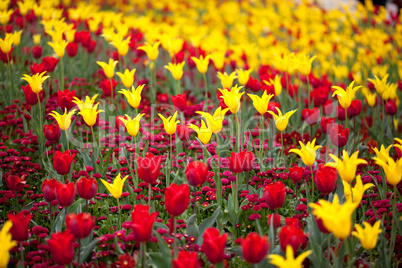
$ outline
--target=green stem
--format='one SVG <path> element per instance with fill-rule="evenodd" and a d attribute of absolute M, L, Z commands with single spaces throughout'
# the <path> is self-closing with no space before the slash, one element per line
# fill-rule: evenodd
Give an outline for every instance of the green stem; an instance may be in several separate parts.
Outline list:
<path fill-rule="evenodd" d="M 20 241 L 20 248 L 21 258 L 22 266 L 25 267 L 24 262 L 25 264 L 24 257 L 24 252 L 23 248 L 22 241 Z"/>
<path fill-rule="evenodd" d="M 178 80 L 177 81 L 177 90 L 176 95 L 179 94 L 181 94 L 182 93 L 181 88 L 181 83 L 180 82 L 182 81 Z"/>
<path fill-rule="evenodd" d="M 65 130 L 66 140 L 67 145 L 67 149 L 70 150 L 69 145 L 68 135 L 67 130 Z"/>
<path fill-rule="evenodd" d="M 177 254 L 177 249 L 176 232 L 176 219 L 173 215 L 172 219 L 173 229 L 173 244 L 174 256 L 173 254 L 174 259 L 176 258 Z"/>
<path fill-rule="evenodd" d="M 262 137 L 260 143 L 260 153 L 259 151 L 260 157 L 260 161 L 264 161 L 262 159 L 263 155 L 264 145 L 265 140 L 264 136 L 265 126 L 264 119 L 264 115 L 261 115 L 261 124 L 260 128 Z"/>
<path fill-rule="evenodd" d="M 237 129 L 237 137 L 236 141 L 237 145 L 237 152 L 240 152 L 240 146 L 241 148 L 240 143 L 240 124 L 238 119 L 238 115 L 239 114 L 235 113 L 235 118 Z"/>
<path fill-rule="evenodd" d="M 118 197 L 116 200 L 117 200 L 118 212 L 118 217 L 117 230 L 120 230 L 121 228 L 121 211 Z"/>
<path fill-rule="evenodd" d="M 81 242 L 80 240 L 82 239 L 78 239 L 78 243 L 77 256 L 77 264 L 79 268 L 81 266 L 79 266 L 80 264 L 80 253 L 81 249 L 80 251 L 81 247 Z"/>
<path fill-rule="evenodd" d="M 197 203 L 196 198 L 196 188 L 194 185 L 193 189 L 194 193 L 193 204 L 194 208 L 193 206 L 193 214 L 197 214 L 197 206 L 196 201 Z"/>
<path fill-rule="evenodd" d="M 41 103 L 39 93 L 35 94 L 37 95 L 39 110 L 39 114 L 40 126 L 40 130 L 44 129 L 43 128 L 43 124 L 42 115 Z M 41 133 L 40 131 L 39 133 Z"/>
<path fill-rule="evenodd" d="M 94 133 L 93 126 L 91 126 L 91 131 L 93 142 L 92 140 L 93 144 L 93 153 L 96 152 L 94 151 L 95 149 L 96 142 Z"/>
<path fill-rule="evenodd" d="M 217 179 L 216 183 L 217 191 L 217 198 L 218 204 L 221 208 L 222 206 L 222 183 L 220 175 L 220 150 L 218 134 L 219 136 L 218 132 L 216 135 L 217 149 L 218 154 L 217 157 L 217 165 L 218 163 L 217 172 Z"/>
<path fill-rule="evenodd" d="M 349 127 L 348 126 L 348 120 L 347 113 L 347 109 L 345 109 L 345 128 Z"/>
<path fill-rule="evenodd" d="M 142 248 L 142 255 L 141 253 L 142 257 L 141 255 L 142 259 L 142 267 L 145 268 L 146 266 L 146 242 L 142 242 L 141 244 Z"/>
<path fill-rule="evenodd" d="M 64 67 L 63 58 L 60 58 L 61 76 L 60 74 L 60 90 L 62 90 L 63 92 L 64 88 Z"/>
<path fill-rule="evenodd" d="M 135 179 L 134 183 L 136 190 L 138 187 L 139 182 L 138 173 L 138 167 L 136 157 L 137 153 L 139 153 L 139 150 L 137 145 L 136 136 L 134 136 L 134 143 L 135 147 L 134 156 L 134 167 L 136 172 L 135 173 Z"/>
<path fill-rule="evenodd" d="M 311 91 L 310 86 L 309 76 L 307 74 L 306 79 L 307 77 L 308 90 L 308 94 L 307 98 L 308 102 L 308 108 L 311 109 L 311 105 L 309 104 L 311 104 L 310 97 L 310 89 Z M 301 101 L 300 99 L 299 101 Z"/>
<path fill-rule="evenodd" d="M 203 110 L 205 111 L 207 107 L 208 93 L 208 88 L 207 79 L 205 74 L 204 72 L 203 76 L 205 87 L 204 103 Z"/>
<path fill-rule="evenodd" d="M 312 196 L 314 200 L 314 192 L 315 188 L 314 183 L 314 176 L 312 166 L 310 166 L 311 175 L 312 183 Z"/>

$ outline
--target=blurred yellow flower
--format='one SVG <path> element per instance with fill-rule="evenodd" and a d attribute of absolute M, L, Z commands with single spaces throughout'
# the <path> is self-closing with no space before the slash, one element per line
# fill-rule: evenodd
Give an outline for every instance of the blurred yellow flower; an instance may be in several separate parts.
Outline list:
<path fill-rule="evenodd" d="M 137 69 L 133 69 L 130 71 L 129 69 L 125 69 L 124 73 L 118 72 L 115 73 L 119 76 L 123 84 L 126 88 L 129 88 L 133 85 L 134 81 L 134 77 L 136 70 Z"/>
<path fill-rule="evenodd" d="M 309 142 L 305 145 L 300 141 L 299 142 L 301 149 L 293 149 L 289 150 L 289 152 L 294 153 L 300 156 L 302 160 L 305 165 L 310 166 L 314 164 L 316 156 L 316 151 L 323 146 L 318 145 L 315 145 L 316 138 L 313 141 Z"/>
<path fill-rule="evenodd" d="M 218 72 L 217 75 L 221 82 L 223 88 L 230 88 L 232 85 L 235 78 L 237 78 L 236 73 L 237 72 L 232 72 L 229 76 L 225 71 L 223 74 L 220 72 Z"/>
<path fill-rule="evenodd" d="M 363 197 L 364 192 L 368 189 L 374 186 L 374 184 L 370 183 L 365 184 L 363 185 L 360 174 L 356 178 L 356 182 L 355 186 L 351 189 L 351 185 L 343 180 L 342 181 L 344 187 L 344 191 L 345 197 L 347 201 L 355 204 L 356 208 L 357 208 L 361 201 Z"/>
<path fill-rule="evenodd" d="M 210 57 L 210 55 L 207 55 L 205 58 L 201 55 L 199 59 L 195 57 L 191 57 L 191 58 L 194 62 L 196 65 L 197 69 L 201 74 L 205 74 L 207 71 L 209 63 Z"/>
<path fill-rule="evenodd" d="M 367 222 L 363 222 L 364 228 L 360 225 L 355 223 L 355 227 L 356 231 L 352 232 L 352 235 L 356 237 L 360 240 L 361 244 L 364 249 L 369 250 L 373 249 L 376 245 L 377 244 L 378 236 L 382 231 L 380 228 L 381 221 L 376 221 L 374 225 L 372 226 Z"/>
<path fill-rule="evenodd" d="M 164 68 L 168 69 L 171 73 L 174 79 L 176 80 L 180 80 L 183 75 L 183 68 L 185 63 L 183 60 L 183 62 L 175 64 L 173 64 L 169 62 L 168 65 L 165 65 Z"/>
<path fill-rule="evenodd" d="M 282 90 L 281 76 L 277 74 L 274 79 L 271 79 L 270 77 L 269 81 L 264 80 L 263 82 L 267 85 L 272 86 L 274 87 L 275 95 L 275 96 L 279 96 L 281 94 Z"/>
<path fill-rule="evenodd" d="M 47 44 L 53 48 L 55 54 L 60 58 L 62 58 L 65 54 L 65 49 L 68 44 L 68 42 L 63 40 L 55 42 L 48 42 Z"/>
<path fill-rule="evenodd" d="M 354 87 L 354 85 L 355 81 L 352 81 L 346 89 L 346 90 L 338 86 L 332 86 L 335 90 L 332 96 L 335 96 L 335 94 L 338 98 L 339 104 L 345 109 L 349 108 L 350 105 L 355 96 L 356 91 L 360 88 L 362 87 L 360 86 Z"/>
<path fill-rule="evenodd" d="M 292 246 L 287 244 L 286 249 L 286 258 L 280 255 L 274 254 L 269 255 L 268 258 L 270 259 L 270 263 L 280 268 L 302 268 L 304 260 L 313 252 L 311 250 L 305 251 L 295 258 Z"/>
<path fill-rule="evenodd" d="M 83 110 L 82 108 L 78 114 L 82 116 L 86 124 L 91 127 L 95 124 L 97 119 L 97 115 L 102 112 L 105 112 L 102 110 L 96 110 L 99 104 L 98 102 L 95 106 L 91 107 L 85 107 Z"/>
<path fill-rule="evenodd" d="M 117 65 L 118 61 L 114 61 L 113 59 L 109 59 L 109 61 L 108 63 L 97 61 L 97 63 L 103 70 L 107 78 L 112 79 L 114 75 L 115 66 Z"/>
<path fill-rule="evenodd" d="M 395 161 L 392 157 L 381 155 L 387 159 L 385 160 L 384 160 L 378 157 L 374 157 L 373 160 L 375 160 L 375 163 L 383 168 L 384 171 L 387 179 L 387 182 L 391 185 L 395 186 L 399 184 L 399 183 L 402 179 L 402 158 L 399 159 Z"/>
<path fill-rule="evenodd" d="M 22 79 L 28 82 L 31 88 L 34 93 L 39 94 L 41 90 L 42 92 L 43 87 L 42 86 L 44 81 L 50 77 L 51 76 L 43 76 L 46 74 L 46 70 L 45 72 L 35 74 L 35 75 L 30 76 L 26 74 L 24 74 Z"/>
<path fill-rule="evenodd" d="M 252 71 L 252 69 L 246 70 L 240 69 L 236 69 L 238 80 L 241 85 L 244 86 L 247 84 L 248 80 L 249 80 L 250 74 Z"/>
<path fill-rule="evenodd" d="M 198 136 L 198 139 L 204 144 L 210 143 L 209 142 L 210 140 L 212 135 L 212 131 L 209 126 L 208 128 L 205 123 L 205 122 L 201 120 L 201 127 L 197 127 L 196 125 L 192 124 L 189 125 L 189 128 L 195 130 Z"/>
<path fill-rule="evenodd" d="M 145 84 L 142 84 L 136 88 L 135 89 L 133 85 L 132 88 L 131 93 L 129 90 L 123 89 L 120 91 L 118 92 L 121 93 L 126 96 L 126 98 L 128 102 L 132 107 L 136 109 L 139 105 L 141 101 L 141 94 Z"/>
<path fill-rule="evenodd" d="M 336 156 L 330 153 L 330 157 L 336 162 L 331 162 L 326 164 L 326 166 L 329 166 L 337 169 L 339 175 L 340 175 L 341 179 L 348 183 L 351 183 L 355 177 L 356 172 L 358 164 L 367 164 L 367 161 L 363 159 L 358 158 L 359 151 L 354 152 L 349 158 L 349 156 L 346 150 L 343 150 L 342 155 L 343 153 L 343 161 Z"/>
<path fill-rule="evenodd" d="M 17 242 L 12 240 L 12 236 L 10 232 L 9 232 L 12 226 L 13 225 L 11 220 L 7 220 L 9 221 L 6 221 L 2 228 L 0 232 L 0 261 L 0 267 L 8 267 L 8 264 L 10 256 L 9 251 L 17 245 Z"/>
<path fill-rule="evenodd" d="M 223 126 L 222 125 L 223 120 L 226 113 L 229 109 L 230 108 L 223 109 L 222 111 L 221 106 L 219 106 L 215 111 L 213 115 L 210 114 L 206 112 L 198 111 L 196 113 L 201 115 L 201 116 L 207 120 L 207 124 L 209 129 L 211 129 L 212 133 L 216 134 L 220 132 L 221 132 Z"/>
<path fill-rule="evenodd" d="M 177 125 L 177 124 L 181 122 L 178 120 L 176 120 L 177 116 L 177 111 L 176 111 L 173 116 L 168 116 L 170 117 L 166 118 L 163 116 L 164 115 L 158 114 L 161 119 L 162 119 L 164 126 L 164 128 L 166 132 L 168 135 L 172 135 L 175 134 Z"/>
<path fill-rule="evenodd" d="M 262 96 L 260 97 L 257 95 L 251 94 L 247 94 L 253 101 L 253 105 L 256 110 L 262 115 L 263 115 L 267 112 L 269 101 L 275 96 L 272 94 L 267 95 L 267 91 L 264 91 Z"/>
<path fill-rule="evenodd" d="M 147 42 L 142 46 L 138 47 L 138 49 L 143 50 L 147 55 L 150 61 L 155 61 L 158 56 L 159 52 L 158 49 L 161 42 L 159 41 L 151 45 L 151 44 Z"/>
<path fill-rule="evenodd" d="M 278 115 L 271 111 L 267 111 L 274 117 L 275 124 L 277 129 L 282 132 L 283 131 L 285 130 L 288 124 L 289 120 L 289 119 L 297 110 L 297 109 L 290 111 L 283 115 L 281 111 L 278 107 L 275 107 L 278 112 Z"/>
<path fill-rule="evenodd" d="M 140 115 L 139 113 L 136 117 L 132 118 L 126 114 L 125 117 L 128 119 L 123 118 L 120 118 L 120 119 L 124 124 L 125 125 L 128 132 L 131 136 L 136 137 L 138 133 L 140 125 L 140 121 L 143 116 L 146 114 L 142 113 Z"/>
<path fill-rule="evenodd" d="M 55 111 L 53 111 L 50 113 L 48 114 L 55 118 L 60 128 L 61 129 L 65 131 L 69 129 L 71 125 L 71 117 L 75 114 L 76 110 L 77 109 L 73 109 L 67 113 L 67 109 L 66 107 L 63 115 L 62 113 L 62 115 Z"/>
<path fill-rule="evenodd" d="M 240 93 L 240 91 L 243 87 L 241 86 L 239 87 L 236 85 L 229 90 L 225 88 L 226 89 L 219 89 L 219 90 L 222 94 L 221 98 L 225 101 L 224 102 L 233 114 L 237 113 L 240 109 L 241 105 L 241 98 L 244 93 L 245 92 Z"/>

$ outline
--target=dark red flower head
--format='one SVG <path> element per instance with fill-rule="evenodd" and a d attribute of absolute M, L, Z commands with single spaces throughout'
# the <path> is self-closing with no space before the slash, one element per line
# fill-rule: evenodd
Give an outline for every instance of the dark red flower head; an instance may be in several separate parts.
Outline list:
<path fill-rule="evenodd" d="M 308 239 L 307 237 L 304 233 L 297 225 L 298 221 L 294 222 L 293 221 L 289 221 L 287 217 L 286 222 L 286 226 L 285 226 L 280 230 L 279 235 L 279 243 L 282 250 L 282 251 L 286 252 L 286 248 L 289 244 L 293 249 L 293 252 L 296 254 L 301 246 L 307 244 Z"/>
<path fill-rule="evenodd" d="M 78 44 L 74 42 L 70 43 L 69 43 L 66 48 L 67 53 L 69 57 L 75 57 L 78 51 Z"/>
<path fill-rule="evenodd" d="M 10 230 L 8 231 L 12 234 L 12 239 L 18 241 L 26 241 L 28 238 L 28 227 L 32 216 L 29 211 L 30 210 L 24 210 L 15 215 L 11 213 L 8 214 L 8 218 L 12 221 L 12 226 Z"/>
<path fill-rule="evenodd" d="M 168 213 L 173 217 L 181 215 L 184 211 L 186 211 L 189 204 L 190 194 L 189 186 L 186 184 L 178 185 L 174 183 L 170 185 L 170 186 L 166 188 L 165 195 L 165 206 Z"/>
<path fill-rule="evenodd" d="M 190 140 L 190 138 L 192 131 L 188 126 L 187 124 L 178 124 L 176 128 L 176 133 L 178 138 L 182 141 L 186 141 Z"/>
<path fill-rule="evenodd" d="M 76 91 L 74 90 L 71 91 L 67 89 L 64 89 L 64 91 L 60 90 L 57 92 L 57 96 L 58 104 L 62 111 L 63 111 L 66 109 L 69 111 L 71 109 L 75 106 L 75 103 L 73 103 L 73 100 L 76 95 Z"/>
<path fill-rule="evenodd" d="M 240 153 L 231 152 L 231 155 L 229 159 L 228 157 L 229 163 L 229 167 L 233 172 L 238 173 L 251 171 L 253 169 L 253 165 L 255 160 L 255 155 L 251 152 L 238 152 Z"/>
<path fill-rule="evenodd" d="M 289 173 L 290 177 L 294 184 L 295 183 L 300 183 L 303 177 L 304 172 L 304 168 L 302 167 L 294 166 L 289 168 Z"/>
<path fill-rule="evenodd" d="M 184 111 L 186 109 L 187 105 L 187 98 L 186 94 L 179 94 L 175 96 L 171 96 L 171 99 L 173 103 L 175 110 L 180 111 Z"/>
<path fill-rule="evenodd" d="M 5 180 L 6 180 L 7 187 L 12 191 L 15 192 L 19 192 L 23 190 L 25 182 L 25 175 L 24 175 L 20 177 L 16 175 L 8 175 Z"/>
<path fill-rule="evenodd" d="M 149 213 L 149 206 L 147 205 L 143 205 L 139 204 L 133 207 L 135 208 L 131 214 L 132 222 L 132 228 L 134 235 L 136 241 L 141 242 L 146 242 L 150 240 L 152 236 L 153 226 L 156 218 L 158 214 L 157 212 Z"/>
<path fill-rule="evenodd" d="M 202 162 L 198 161 L 194 161 L 190 163 L 186 166 L 185 172 L 188 183 L 192 186 L 195 187 L 201 186 L 205 181 L 207 177 L 208 173 L 208 166 Z"/>
<path fill-rule="evenodd" d="M 267 205 L 270 210 L 274 210 L 279 208 L 282 207 L 285 201 L 285 185 L 281 182 L 283 181 L 278 181 L 267 185 L 264 190 L 264 198 Z"/>
<path fill-rule="evenodd" d="M 56 179 L 52 178 L 53 179 L 47 179 L 43 180 L 41 189 L 42 189 L 43 194 L 46 201 L 50 203 L 52 201 L 56 199 L 56 187 L 58 182 Z"/>
<path fill-rule="evenodd" d="M 362 106 L 362 102 L 360 100 L 356 99 L 354 100 L 352 100 L 351 104 L 347 110 L 348 116 L 349 117 L 353 117 L 358 116 L 361 112 Z"/>
<path fill-rule="evenodd" d="M 270 245 L 266 236 L 261 237 L 256 233 L 252 232 L 254 233 L 250 233 L 241 241 L 241 245 L 243 252 L 243 256 L 245 260 L 249 263 L 253 264 L 257 264 L 261 262 L 266 256 L 268 252 Z"/>
<path fill-rule="evenodd" d="M 24 92 L 25 98 L 26 103 L 30 105 L 36 105 L 38 102 L 38 94 L 34 93 L 31 88 L 29 84 L 26 86 L 21 85 L 21 87 Z M 45 96 L 45 92 L 43 89 L 39 94 L 39 98 L 42 103 L 43 101 Z"/>
<path fill-rule="evenodd" d="M 206 229 L 203 235 L 204 240 L 203 241 L 202 248 L 201 248 L 204 253 L 209 261 L 214 264 L 217 263 L 222 262 L 224 258 L 224 251 L 227 238 L 228 235 L 225 233 L 221 236 L 219 230 L 215 228 L 209 228 L 207 229 Z"/>
<path fill-rule="evenodd" d="M 349 128 L 345 128 L 345 130 L 342 125 L 336 124 L 331 128 L 329 133 L 330 135 L 331 143 L 332 141 L 333 145 L 339 148 L 345 146 L 348 140 L 349 134 Z"/>
<path fill-rule="evenodd" d="M 82 177 L 77 181 L 76 185 L 79 196 L 84 199 L 88 200 L 94 197 L 97 191 L 98 187 L 97 182 L 94 178 L 90 178 Z"/>
<path fill-rule="evenodd" d="M 103 79 L 99 86 L 102 90 L 105 97 L 110 97 L 112 92 L 111 90 L 113 84 L 113 86 L 114 97 L 116 96 L 115 91 L 115 89 L 118 83 L 116 80 L 112 79 Z"/>
<path fill-rule="evenodd" d="M 76 194 L 76 188 L 73 182 L 72 182 L 65 184 L 58 182 L 56 188 L 56 198 L 60 206 L 67 207 L 73 204 Z"/>
<path fill-rule="evenodd" d="M 71 213 L 66 216 L 66 228 L 71 231 L 75 238 L 80 239 L 86 238 L 91 232 L 95 225 L 95 221 L 92 217 L 90 213 L 81 213 L 77 214 Z"/>
<path fill-rule="evenodd" d="M 48 241 L 47 239 L 48 249 L 50 252 L 52 259 L 56 264 L 61 265 L 68 265 L 73 261 L 74 257 L 74 252 L 73 243 L 75 239 L 73 234 L 67 228 L 63 233 L 59 232 L 51 234 L 51 237 Z"/>
<path fill-rule="evenodd" d="M 161 156 L 156 156 L 151 153 L 147 153 L 145 158 L 138 156 L 137 160 L 138 174 L 139 178 L 148 183 L 152 183 L 156 181 L 159 175 L 159 174 L 161 167 L 161 163 L 162 159 Z"/>
<path fill-rule="evenodd" d="M 397 111 L 397 109 L 396 102 L 393 100 L 389 99 L 386 103 L 385 106 L 385 110 L 387 114 L 392 116 L 396 115 Z"/>
<path fill-rule="evenodd" d="M 58 124 L 49 124 L 43 126 L 43 132 L 46 139 L 51 142 L 57 142 L 59 139 L 61 135 L 61 130 Z"/>
<path fill-rule="evenodd" d="M 330 129 L 335 123 L 335 118 L 330 118 L 322 117 L 319 119 L 321 119 L 320 123 L 322 132 L 325 134 L 329 134 L 328 133 Z"/>
<path fill-rule="evenodd" d="M 42 63 L 46 66 L 46 70 L 48 73 L 52 73 L 56 67 L 59 61 L 60 60 L 52 57 L 45 57 L 43 58 L 42 59 Z"/>
<path fill-rule="evenodd" d="M 318 108 L 315 107 L 312 109 L 311 110 L 306 108 L 302 110 L 302 120 L 306 121 L 307 124 L 312 125 L 316 124 L 318 120 L 319 116 L 320 113 Z"/>
<path fill-rule="evenodd" d="M 54 155 L 53 162 L 53 166 L 57 173 L 61 175 L 65 175 L 69 174 L 71 167 L 71 163 L 75 155 L 74 152 L 72 155 L 71 153 L 68 149 L 64 152 L 56 151 Z"/>
<path fill-rule="evenodd" d="M 201 266 L 198 260 L 198 256 L 197 252 L 190 252 L 182 250 L 182 251 L 179 252 L 177 259 L 173 260 L 173 268 L 201 268 Z"/>
<path fill-rule="evenodd" d="M 318 169 L 314 177 L 315 184 L 316 184 L 318 189 L 321 193 L 326 195 L 332 192 L 336 189 L 337 185 L 337 173 L 336 169 L 332 167 L 326 166 L 322 164 L 318 166 Z"/>

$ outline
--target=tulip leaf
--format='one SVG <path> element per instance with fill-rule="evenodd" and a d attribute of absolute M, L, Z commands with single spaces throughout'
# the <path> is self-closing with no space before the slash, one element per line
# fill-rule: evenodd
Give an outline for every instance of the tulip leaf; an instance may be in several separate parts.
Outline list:
<path fill-rule="evenodd" d="M 114 243 L 116 252 L 120 255 L 125 254 L 124 252 L 120 247 L 118 243 L 118 238 L 116 235 L 114 238 Z"/>
<path fill-rule="evenodd" d="M 171 251 L 168 246 L 166 242 L 159 233 L 155 230 L 154 229 L 154 233 L 157 238 L 160 251 L 165 262 L 164 261 L 164 265 L 157 267 L 169 267 L 171 263 L 172 256 Z"/>
<path fill-rule="evenodd" d="M 154 228 L 157 229 L 162 229 L 169 230 L 169 227 L 168 226 L 164 224 L 159 222 L 155 222 L 154 224 Z"/>
<path fill-rule="evenodd" d="M 93 249 L 97 244 L 100 240 L 98 239 L 96 239 L 84 247 L 81 248 L 80 257 L 80 263 L 86 262 L 85 261 L 88 257 L 92 251 Z"/>
<path fill-rule="evenodd" d="M 196 237 L 196 239 L 199 235 L 199 230 L 198 226 L 196 222 L 197 214 L 192 214 L 187 221 L 187 228 L 186 226 L 187 231 L 187 235 L 189 236 Z"/>
<path fill-rule="evenodd" d="M 65 218 L 65 211 L 66 210 L 62 209 L 57 216 L 53 225 L 53 231 L 52 229 L 51 233 L 57 232 L 60 232 L 62 229 L 63 222 Z"/>
<path fill-rule="evenodd" d="M 149 261 L 151 266 L 156 268 L 161 267 L 169 267 L 169 265 L 166 260 L 163 256 L 163 254 L 159 252 L 150 252 L 146 254 L 149 256 Z"/>
<path fill-rule="evenodd" d="M 220 213 L 221 209 L 222 208 L 218 207 L 213 214 L 208 218 L 203 221 L 199 226 L 199 235 L 197 240 L 197 244 L 201 245 L 203 240 L 203 237 L 202 237 L 204 233 L 207 228 L 212 227 L 215 222 L 217 218 Z"/>

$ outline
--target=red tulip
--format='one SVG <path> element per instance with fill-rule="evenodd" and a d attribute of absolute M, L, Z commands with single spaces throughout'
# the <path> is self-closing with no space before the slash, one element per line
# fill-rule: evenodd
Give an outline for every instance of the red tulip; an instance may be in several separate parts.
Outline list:
<path fill-rule="evenodd" d="M 255 159 L 255 155 L 251 152 L 241 152 L 237 153 L 231 152 L 231 154 L 230 158 L 226 158 L 229 160 L 229 167 L 232 171 L 236 173 L 240 173 L 244 171 L 247 172 L 252 170 Z"/>
<path fill-rule="evenodd" d="M 23 86 L 23 84 L 21 87 L 24 92 L 25 98 L 26 103 L 30 105 L 36 105 L 38 102 L 38 95 L 32 91 L 32 90 L 29 84 L 27 86 Z M 42 102 L 44 99 L 45 95 L 45 91 L 43 89 L 39 94 L 40 101 Z"/>
<path fill-rule="evenodd" d="M 188 181 L 188 182 L 191 186 L 196 187 L 201 186 L 205 181 L 207 177 L 208 173 L 208 166 L 202 162 L 198 161 L 194 161 L 190 163 L 186 167 L 185 171 L 186 177 Z"/>
<path fill-rule="evenodd" d="M 54 178 L 47 180 L 48 179 L 43 180 L 42 187 L 41 187 L 45 200 L 50 203 L 52 201 L 56 199 L 56 188 L 58 181 L 55 179 Z"/>
<path fill-rule="evenodd" d="M 127 116 L 123 116 L 119 115 L 120 116 L 116 116 L 115 119 L 115 125 L 117 129 L 124 128 L 125 131 L 126 129 L 124 123 L 119 119 L 123 119 L 127 120 Z"/>
<path fill-rule="evenodd" d="M 71 205 L 74 201 L 76 194 L 76 188 L 73 182 L 72 182 L 65 184 L 58 182 L 56 188 L 56 198 L 60 206 L 67 207 Z"/>
<path fill-rule="evenodd" d="M 8 231 L 12 234 L 12 239 L 18 241 L 26 241 L 28 238 L 28 227 L 32 216 L 29 211 L 30 210 L 24 210 L 15 215 L 11 213 L 8 214 L 8 218 L 12 221 L 12 226 L 10 230 Z"/>
<path fill-rule="evenodd" d="M 325 134 L 329 134 L 328 133 L 330 129 L 335 123 L 335 118 L 330 118 L 322 117 L 319 119 L 321 119 L 320 123 L 322 132 Z"/>
<path fill-rule="evenodd" d="M 352 100 L 351 104 L 347 110 L 348 116 L 349 117 L 354 117 L 359 115 L 361 111 L 362 107 L 362 102 L 360 100 L 356 99 L 354 100 Z"/>
<path fill-rule="evenodd" d="M 131 214 L 132 222 L 132 228 L 134 235 L 136 241 L 141 242 L 146 242 L 150 240 L 152 236 L 153 226 L 156 218 L 158 214 L 157 212 L 149 213 L 149 206 L 147 205 L 143 205 L 139 204 L 133 207 L 135 208 Z"/>
<path fill-rule="evenodd" d="M 61 135 L 61 130 L 58 124 L 49 124 L 43 126 L 43 132 L 46 139 L 51 142 L 57 142 L 59 139 Z"/>
<path fill-rule="evenodd" d="M 78 44 L 73 42 L 74 43 L 69 43 L 66 48 L 67 53 L 69 57 L 75 57 L 78 51 Z"/>
<path fill-rule="evenodd" d="M 205 254 L 208 260 L 213 264 L 222 262 L 224 258 L 224 251 L 227 238 L 228 235 L 226 233 L 221 236 L 219 230 L 215 228 L 210 228 L 206 229 L 203 235 L 204 241 L 203 239 L 202 250 Z"/>
<path fill-rule="evenodd" d="M 186 94 L 179 94 L 175 96 L 171 96 L 171 99 L 173 103 L 175 110 L 180 111 L 184 111 L 186 109 L 187 103 L 187 98 Z"/>
<path fill-rule="evenodd" d="M 64 152 L 56 151 L 54 155 L 53 162 L 53 167 L 59 175 L 67 175 L 70 171 L 71 167 L 71 163 L 75 155 L 74 152 L 72 155 L 69 150 L 67 150 Z"/>
<path fill-rule="evenodd" d="M 184 142 L 184 141 L 188 141 L 190 138 L 192 130 L 187 126 L 189 125 L 184 124 L 182 125 L 178 124 L 176 128 L 176 133 L 179 139 Z"/>
<path fill-rule="evenodd" d="M 38 63 L 34 63 L 30 66 L 30 70 L 32 74 L 32 75 L 44 73 L 42 72 L 46 72 L 46 67 L 43 63 L 37 64 Z"/>
<path fill-rule="evenodd" d="M 43 59 L 42 57 L 42 62 L 46 67 L 46 71 L 49 73 L 53 72 L 57 65 L 59 61 L 60 60 L 52 57 L 44 57 Z"/>
<path fill-rule="evenodd" d="M 168 213 L 173 217 L 181 215 L 187 208 L 189 204 L 190 194 L 189 186 L 186 184 L 178 185 L 174 183 L 168 187 L 166 188 L 165 195 L 165 206 Z"/>
<path fill-rule="evenodd" d="M 182 251 L 179 252 L 178 255 L 177 259 L 173 260 L 173 268 L 201 268 L 201 266 L 198 260 L 198 256 L 197 252 L 190 252 L 182 250 Z"/>
<path fill-rule="evenodd" d="M 275 107 L 280 108 L 280 106 L 279 102 L 269 102 L 268 105 L 268 111 L 270 111 L 277 115 L 278 115 L 278 111 L 275 109 L 277 108 Z M 267 118 L 273 118 L 271 114 L 267 112 L 265 115 L 269 117 Z"/>
<path fill-rule="evenodd" d="M 336 115 L 338 119 L 338 120 L 343 121 L 345 120 L 345 110 L 342 106 L 338 105 L 336 109 Z"/>
<path fill-rule="evenodd" d="M 156 181 L 159 175 L 160 170 L 161 168 L 161 164 L 162 158 L 159 156 L 155 156 L 151 153 L 147 153 L 145 158 L 139 156 L 137 159 L 138 174 L 139 178 L 148 183 L 152 183 Z"/>
<path fill-rule="evenodd" d="M 302 110 L 302 120 L 306 121 L 307 124 L 312 125 L 316 124 L 318 120 L 319 116 L 319 109 L 315 107 L 312 109 L 306 109 L 308 108 Z"/>
<path fill-rule="evenodd" d="M 41 46 L 36 46 L 32 47 L 32 52 L 33 56 L 35 59 L 39 59 L 42 55 L 42 52 L 43 50 Z"/>
<path fill-rule="evenodd" d="M 330 130 L 330 138 L 333 145 L 339 148 L 345 146 L 348 140 L 349 132 L 349 128 L 345 128 L 345 130 L 342 125 L 335 124 Z"/>
<path fill-rule="evenodd" d="M 58 104 L 62 111 L 66 110 L 65 109 L 69 110 L 73 108 L 75 105 L 76 104 L 72 102 L 74 98 L 76 95 L 76 91 L 74 90 L 71 91 L 67 89 L 64 89 L 64 91 L 60 90 L 57 93 L 58 97 L 57 95 Z"/>
<path fill-rule="evenodd" d="M 289 168 L 289 174 L 292 181 L 296 184 L 296 183 L 300 183 L 303 177 L 304 172 L 304 168 L 296 166 Z"/>
<path fill-rule="evenodd" d="M 332 113 L 334 108 L 333 105 L 333 104 L 332 100 L 327 100 L 323 106 L 322 107 L 323 112 L 324 116 L 331 116 Z"/>
<path fill-rule="evenodd" d="M 103 79 L 99 86 L 102 90 L 105 97 L 110 97 L 111 95 L 111 80 L 109 79 Z M 112 83 L 113 87 L 114 96 L 116 96 L 115 91 L 115 89 L 118 83 L 116 80 L 112 79 Z"/>
<path fill-rule="evenodd" d="M 50 252 L 52 259 L 56 264 L 61 265 L 67 265 L 72 262 L 74 258 L 74 254 L 73 243 L 75 239 L 73 235 L 69 230 L 65 230 L 63 233 L 59 232 L 52 234 L 51 233 L 51 237 L 48 241 L 47 239 L 48 249 Z"/>
<path fill-rule="evenodd" d="M 283 181 L 277 181 L 279 182 L 272 183 L 267 185 L 264 190 L 264 198 L 270 210 L 274 210 L 279 208 L 282 207 L 285 201 L 285 185 L 281 182 Z"/>
<path fill-rule="evenodd" d="M 25 182 L 25 175 L 24 175 L 21 177 L 20 177 L 16 175 L 10 175 L 5 178 L 7 186 L 11 191 L 15 192 L 19 192 L 23 190 Z"/>
<path fill-rule="evenodd" d="M 81 213 L 77 214 L 71 213 L 66 216 L 66 228 L 71 231 L 75 238 L 80 239 L 86 238 L 91 232 L 95 225 L 95 221 L 92 217 L 90 213 Z"/>
<path fill-rule="evenodd" d="M 318 169 L 314 177 L 315 184 L 316 184 L 318 189 L 321 193 L 326 195 L 332 192 L 336 189 L 337 185 L 337 172 L 335 168 L 327 166 L 326 166 L 322 164 L 318 166 Z"/>
<path fill-rule="evenodd" d="M 261 262 L 266 256 L 268 252 L 270 245 L 266 236 L 261 237 L 256 233 L 252 233 L 248 234 L 241 242 L 241 244 L 243 252 L 243 256 L 245 260 L 249 263 L 253 264 L 257 264 Z"/>
<path fill-rule="evenodd" d="M 396 102 L 393 100 L 389 99 L 386 103 L 385 106 L 385 110 L 387 114 L 392 116 L 396 115 L 397 111 L 397 109 Z"/>
<path fill-rule="evenodd" d="M 307 236 L 304 233 L 297 225 L 298 225 L 298 220 L 296 221 L 291 220 L 288 218 L 286 218 L 286 225 L 282 228 L 281 229 L 279 233 L 279 243 L 281 248 L 285 253 L 287 245 L 290 245 L 293 249 L 293 253 L 294 251 L 295 255 L 298 250 L 303 244 L 306 245 L 308 240 Z"/>
<path fill-rule="evenodd" d="M 95 195 L 97 191 L 98 187 L 97 182 L 94 178 L 90 178 L 82 177 L 77 181 L 76 185 L 79 196 L 83 199 L 84 199 L 88 200 L 93 198 Z"/>

